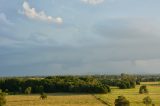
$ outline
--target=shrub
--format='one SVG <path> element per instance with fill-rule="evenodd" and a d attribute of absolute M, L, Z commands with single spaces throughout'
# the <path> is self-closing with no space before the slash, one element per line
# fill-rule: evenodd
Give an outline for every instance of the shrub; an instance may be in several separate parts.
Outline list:
<path fill-rule="evenodd" d="M 118 99 L 115 99 L 115 106 L 130 106 L 130 102 L 123 96 L 118 96 Z"/>
<path fill-rule="evenodd" d="M 1 91 L 3 90 L 0 90 L 0 91 L 0 106 L 4 106 L 6 103 L 5 93 Z"/>
<path fill-rule="evenodd" d="M 148 93 L 148 90 L 146 85 L 142 85 L 139 89 L 139 93 L 141 94 L 146 93 Z"/>
<path fill-rule="evenodd" d="M 25 94 L 30 94 L 32 90 L 32 89 L 33 88 L 29 87 L 25 89 Z"/>
<path fill-rule="evenodd" d="M 110 94 L 111 91 L 111 88 L 107 85 L 105 86 Z"/>
<path fill-rule="evenodd" d="M 152 103 L 152 99 L 148 96 L 144 98 L 143 101 L 144 104 L 149 105 Z"/>
<path fill-rule="evenodd" d="M 41 93 L 40 97 L 42 100 L 47 99 L 47 94 L 45 93 Z"/>
<path fill-rule="evenodd" d="M 136 84 L 136 82 L 134 81 L 130 81 L 130 88 L 135 88 Z"/>
<path fill-rule="evenodd" d="M 120 89 L 126 89 L 127 87 L 126 83 L 124 82 L 122 82 L 118 85 Z"/>
<path fill-rule="evenodd" d="M 138 80 L 136 80 L 136 85 L 140 85 L 140 81 Z"/>

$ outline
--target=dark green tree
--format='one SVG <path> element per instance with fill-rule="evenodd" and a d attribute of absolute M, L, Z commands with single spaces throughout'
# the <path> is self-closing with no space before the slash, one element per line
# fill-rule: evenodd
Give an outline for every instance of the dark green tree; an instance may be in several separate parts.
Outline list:
<path fill-rule="evenodd" d="M 143 103 L 147 105 L 145 106 L 149 106 L 152 102 L 152 99 L 148 96 L 143 99 Z"/>
<path fill-rule="evenodd" d="M 130 102 L 123 96 L 118 96 L 118 99 L 115 99 L 115 106 L 130 106 Z"/>
<path fill-rule="evenodd" d="M 40 93 L 44 92 L 44 88 L 41 84 L 41 86 L 36 86 L 36 92 Z"/>
<path fill-rule="evenodd" d="M 41 100 L 47 99 L 47 94 L 43 92 L 42 94 L 41 92 L 40 99 L 43 99 Z"/>
<path fill-rule="evenodd" d="M 136 85 L 140 85 L 140 80 L 136 80 Z"/>
<path fill-rule="evenodd" d="M 147 93 L 148 93 L 148 90 L 146 85 L 142 85 L 141 87 L 140 85 L 139 92 L 140 94 Z"/>

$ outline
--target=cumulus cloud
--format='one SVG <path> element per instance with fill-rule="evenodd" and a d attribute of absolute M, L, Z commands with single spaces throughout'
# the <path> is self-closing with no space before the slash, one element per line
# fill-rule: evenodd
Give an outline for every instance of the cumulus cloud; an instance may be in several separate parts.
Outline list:
<path fill-rule="evenodd" d="M 99 4 L 104 2 L 104 0 L 81 0 L 82 2 L 94 5 Z"/>
<path fill-rule="evenodd" d="M 10 21 L 4 13 L 0 13 L 0 23 L 2 24 L 13 25 L 12 21 L 11 23 Z"/>
<path fill-rule="evenodd" d="M 25 1 L 23 4 L 23 12 L 27 17 L 32 19 L 44 21 L 52 23 L 62 24 L 63 23 L 63 19 L 60 17 L 54 17 L 46 15 L 47 14 L 43 11 L 41 11 L 39 12 L 35 10 L 37 9 L 30 7 L 29 3 Z"/>

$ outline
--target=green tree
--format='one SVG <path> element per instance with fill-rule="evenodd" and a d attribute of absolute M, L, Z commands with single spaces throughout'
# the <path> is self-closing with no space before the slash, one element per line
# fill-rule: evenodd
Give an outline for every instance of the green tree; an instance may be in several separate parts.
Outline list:
<path fill-rule="evenodd" d="M 123 96 L 118 96 L 118 99 L 115 99 L 115 106 L 130 106 L 130 102 Z"/>
<path fill-rule="evenodd" d="M 141 94 L 146 93 L 148 93 L 148 90 L 146 85 L 142 85 L 139 89 L 139 93 Z"/>
<path fill-rule="evenodd" d="M 32 88 L 31 87 L 27 87 L 25 90 L 25 94 L 31 94 Z"/>
<path fill-rule="evenodd" d="M 42 86 L 36 86 L 35 89 L 36 87 L 36 92 L 39 93 L 45 92 L 44 91 L 44 87 Z"/>
<path fill-rule="evenodd" d="M 130 84 L 125 81 L 121 81 L 118 86 L 119 86 L 120 89 L 125 89 L 130 88 L 129 85 Z"/>
<path fill-rule="evenodd" d="M 127 85 L 127 88 L 135 88 L 136 82 L 135 76 L 134 76 L 127 74 L 122 73 L 121 76 L 121 81 L 125 81 Z"/>
<path fill-rule="evenodd" d="M 147 105 L 145 106 L 149 106 L 152 102 L 152 99 L 148 96 L 143 99 L 143 103 Z"/>

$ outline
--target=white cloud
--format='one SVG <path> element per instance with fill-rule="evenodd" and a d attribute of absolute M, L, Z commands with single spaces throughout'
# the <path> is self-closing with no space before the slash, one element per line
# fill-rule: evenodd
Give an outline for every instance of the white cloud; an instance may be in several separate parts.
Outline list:
<path fill-rule="evenodd" d="M 0 13 L 0 23 L 2 24 L 13 25 L 12 21 L 11 23 L 10 20 L 9 21 L 4 13 Z"/>
<path fill-rule="evenodd" d="M 63 23 L 63 19 L 61 17 L 57 17 L 55 18 L 51 16 L 45 15 L 47 14 L 43 11 L 37 12 L 35 8 L 31 8 L 28 2 L 25 1 L 23 4 L 23 13 L 29 18 L 37 20 L 46 21 L 47 22 L 60 24 Z"/>
<path fill-rule="evenodd" d="M 104 0 L 80 0 L 83 2 L 94 5 L 99 4 L 104 2 Z"/>

